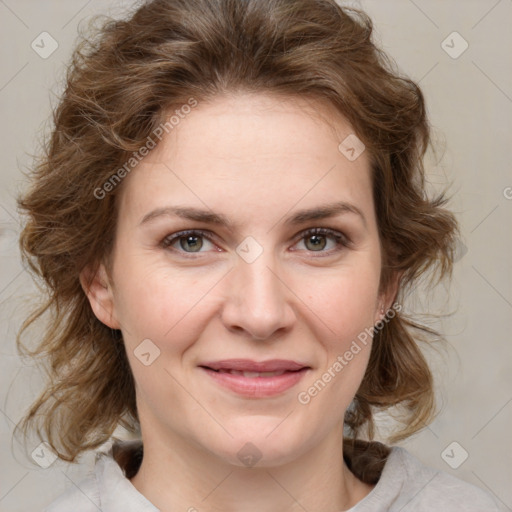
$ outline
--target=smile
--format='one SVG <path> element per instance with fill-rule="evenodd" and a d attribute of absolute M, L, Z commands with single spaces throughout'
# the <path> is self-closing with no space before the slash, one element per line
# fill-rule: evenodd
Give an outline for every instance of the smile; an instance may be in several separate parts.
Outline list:
<path fill-rule="evenodd" d="M 205 372 L 213 381 L 222 387 L 242 396 L 257 398 L 275 396 L 283 393 L 299 383 L 311 367 L 291 361 L 276 360 L 259 363 L 252 361 L 239 359 L 235 360 L 218 361 L 200 365 L 201 370 Z"/>

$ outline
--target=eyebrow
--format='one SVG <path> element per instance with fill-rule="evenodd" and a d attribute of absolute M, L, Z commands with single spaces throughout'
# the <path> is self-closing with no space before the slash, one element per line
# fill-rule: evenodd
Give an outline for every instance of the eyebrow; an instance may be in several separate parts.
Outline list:
<path fill-rule="evenodd" d="M 152 221 L 157 218 L 164 216 L 175 216 L 192 221 L 204 223 L 232 229 L 236 229 L 236 224 L 230 220 L 225 215 L 206 210 L 190 207 L 184 207 L 176 206 L 158 208 L 150 212 L 143 217 L 140 223 L 142 225 Z M 352 204 L 342 201 L 323 205 L 298 211 L 285 221 L 285 225 L 293 226 L 314 220 L 318 220 L 330 218 L 343 214 L 354 214 L 360 217 L 366 228 L 367 224 L 366 219 L 363 213 L 359 208 Z"/>

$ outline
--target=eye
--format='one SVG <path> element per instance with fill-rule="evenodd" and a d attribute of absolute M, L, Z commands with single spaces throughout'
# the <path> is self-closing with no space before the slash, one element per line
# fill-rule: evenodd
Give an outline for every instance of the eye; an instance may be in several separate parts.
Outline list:
<path fill-rule="evenodd" d="M 326 228 L 313 228 L 306 231 L 301 232 L 297 239 L 296 245 L 300 242 L 304 243 L 307 252 L 311 252 L 322 253 L 328 255 L 338 252 L 350 245 L 350 240 L 342 233 Z M 175 233 L 166 237 L 161 243 L 162 247 L 183 253 L 189 254 L 209 252 L 201 249 L 205 248 L 208 249 L 208 243 L 218 252 L 212 241 L 212 234 L 206 231 L 198 230 L 189 230 Z M 331 250 L 325 250 L 331 240 Z"/>
<path fill-rule="evenodd" d="M 316 252 L 330 254 L 340 251 L 344 248 L 349 246 L 350 242 L 346 236 L 339 232 L 326 228 L 313 228 L 301 233 L 298 242 L 304 242 L 307 252 Z M 325 248 L 329 245 L 328 242 L 329 238 L 331 241 L 331 249 L 326 251 Z"/>
<path fill-rule="evenodd" d="M 184 231 L 176 233 L 165 238 L 162 242 L 162 246 L 165 248 L 171 248 L 180 252 L 192 253 L 205 252 L 200 250 L 205 246 L 204 240 L 211 244 L 210 235 L 206 232 L 199 230 L 192 230 L 188 231 Z M 174 247 L 178 244 L 179 248 Z"/>

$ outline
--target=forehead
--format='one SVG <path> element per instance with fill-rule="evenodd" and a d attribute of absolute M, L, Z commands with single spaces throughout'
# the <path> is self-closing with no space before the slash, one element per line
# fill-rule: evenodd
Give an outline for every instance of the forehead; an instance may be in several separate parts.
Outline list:
<path fill-rule="evenodd" d="M 164 207 L 179 200 L 199 206 L 223 210 L 233 205 L 246 211 L 253 206 L 253 213 L 263 209 L 289 207 L 300 201 L 302 207 L 308 207 L 308 202 L 349 200 L 362 203 L 371 202 L 371 183 L 368 157 L 364 151 L 355 161 L 350 161 L 339 148 L 341 142 L 354 133 L 349 123 L 328 104 L 305 98 L 285 98 L 276 96 L 255 94 L 239 94 L 219 97 L 207 103 L 201 103 L 188 114 L 182 116 L 177 124 L 162 138 L 162 142 L 136 167 L 126 180 L 121 202 L 123 210 L 140 216 L 146 204 Z"/>
<path fill-rule="evenodd" d="M 293 154 L 313 158 L 337 148 L 339 142 L 352 133 L 352 129 L 344 117 L 333 109 L 331 105 L 318 99 L 302 97 L 288 97 L 272 94 L 239 93 L 219 96 L 206 103 L 202 103 L 188 114 L 179 119 L 173 116 L 178 123 L 164 139 L 162 143 L 146 159 L 147 163 L 157 162 L 163 157 L 191 157 L 190 146 L 193 145 L 227 161 L 248 160 L 255 158 L 277 158 L 285 154 L 290 158 Z M 204 156 L 204 153 L 197 153 L 195 157 Z"/>

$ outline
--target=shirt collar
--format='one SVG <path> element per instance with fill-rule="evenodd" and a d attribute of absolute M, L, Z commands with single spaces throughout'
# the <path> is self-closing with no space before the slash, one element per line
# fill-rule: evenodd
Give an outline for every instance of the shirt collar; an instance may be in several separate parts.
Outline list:
<path fill-rule="evenodd" d="M 112 447 L 107 453 L 99 453 L 96 459 L 95 470 L 95 474 L 98 485 L 102 512 L 159 512 L 159 510 L 140 493 L 126 476 L 123 470 L 115 459 Z"/>

